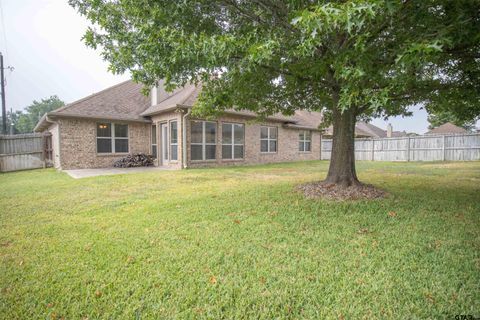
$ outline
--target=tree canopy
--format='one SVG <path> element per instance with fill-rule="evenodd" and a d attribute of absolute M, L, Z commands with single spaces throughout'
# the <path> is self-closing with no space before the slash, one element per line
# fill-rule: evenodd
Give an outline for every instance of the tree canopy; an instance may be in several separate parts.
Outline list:
<path fill-rule="evenodd" d="M 12 129 L 14 133 L 28 133 L 32 132 L 35 126 L 43 115 L 46 113 L 61 107 L 65 104 L 58 96 L 54 95 L 47 98 L 41 99 L 40 101 L 34 100 L 31 105 L 27 106 L 24 110 L 12 112 L 10 110 L 7 114 L 7 120 L 8 124 L 7 133 Z"/>
<path fill-rule="evenodd" d="M 327 119 L 334 120 L 334 153 L 353 152 L 339 147 L 353 141 L 351 122 L 359 118 L 381 117 L 409 114 L 408 106 L 421 102 L 430 110 L 447 110 L 462 117 L 472 117 L 480 114 L 480 2 L 476 0 L 425 0 L 421 1 L 401 0 L 317 1 L 297 0 L 219 0 L 178 1 L 174 0 L 69 0 L 71 4 L 95 25 L 85 33 L 85 43 L 94 48 L 100 48 L 113 73 L 131 72 L 134 79 L 150 86 L 163 78 L 171 88 L 190 81 L 203 83 L 202 93 L 195 109 L 201 113 L 214 113 L 227 108 L 246 109 L 265 115 L 277 112 L 292 114 L 296 109 L 323 110 Z M 336 133 L 348 140 L 335 139 Z M 339 128 L 349 122 L 345 130 Z"/>

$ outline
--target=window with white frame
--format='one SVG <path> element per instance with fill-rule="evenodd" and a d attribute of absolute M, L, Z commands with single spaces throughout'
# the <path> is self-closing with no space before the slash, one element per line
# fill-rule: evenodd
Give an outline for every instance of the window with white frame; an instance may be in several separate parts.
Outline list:
<path fill-rule="evenodd" d="M 311 131 L 305 130 L 303 130 L 299 132 L 299 151 L 302 152 L 310 152 L 311 150 Z"/>
<path fill-rule="evenodd" d="M 262 126 L 261 128 L 260 141 L 261 152 L 264 153 L 272 153 L 277 151 L 277 129 L 276 127 L 272 127 Z"/>
<path fill-rule="evenodd" d="M 191 120 L 190 136 L 191 160 L 212 160 L 216 159 L 216 123 L 208 121 L 197 121 Z"/>
<path fill-rule="evenodd" d="M 222 159 L 243 159 L 244 155 L 244 124 L 226 123 L 222 123 Z"/>
<path fill-rule="evenodd" d="M 170 124 L 170 146 L 171 150 L 170 155 L 170 160 L 174 161 L 178 160 L 178 132 L 177 121 L 171 121 Z"/>
<path fill-rule="evenodd" d="M 97 153 L 128 153 L 129 149 L 128 130 L 128 124 L 106 123 L 97 123 L 96 134 L 97 132 Z"/>
<path fill-rule="evenodd" d="M 154 158 L 157 158 L 157 127 L 156 125 L 152 125 L 151 132 L 151 142 L 152 140 L 151 148 L 151 152 Z"/>

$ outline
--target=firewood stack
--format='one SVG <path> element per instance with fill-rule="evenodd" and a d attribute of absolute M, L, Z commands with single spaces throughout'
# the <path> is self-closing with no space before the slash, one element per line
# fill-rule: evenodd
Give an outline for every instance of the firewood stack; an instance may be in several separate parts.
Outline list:
<path fill-rule="evenodd" d="M 130 154 L 121 159 L 118 160 L 114 162 L 114 167 L 122 168 L 135 167 L 152 166 L 153 164 L 153 160 L 154 160 L 153 156 L 142 153 L 138 153 L 134 154 Z"/>

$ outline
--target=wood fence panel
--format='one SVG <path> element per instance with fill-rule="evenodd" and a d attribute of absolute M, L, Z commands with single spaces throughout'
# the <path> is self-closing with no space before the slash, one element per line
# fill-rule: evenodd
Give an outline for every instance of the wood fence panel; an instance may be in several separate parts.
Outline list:
<path fill-rule="evenodd" d="M 387 138 L 377 139 L 355 139 L 355 160 L 392 161 L 471 161 L 480 160 L 480 134 L 462 134 L 460 135 L 442 135 L 438 136 L 430 135 L 406 137 Z M 321 146 L 321 159 L 327 160 L 331 159 L 332 139 L 322 139 Z"/>
<path fill-rule="evenodd" d="M 20 134 L 22 135 L 0 136 L 0 172 L 5 172 L 45 167 L 44 142 L 46 136 L 42 134 Z"/>

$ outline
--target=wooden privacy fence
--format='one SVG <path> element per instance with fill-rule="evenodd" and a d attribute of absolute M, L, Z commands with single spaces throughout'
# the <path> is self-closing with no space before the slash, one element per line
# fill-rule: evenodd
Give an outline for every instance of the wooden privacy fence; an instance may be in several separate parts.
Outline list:
<path fill-rule="evenodd" d="M 480 134 L 456 134 L 454 135 L 429 135 L 405 137 L 370 139 L 355 139 L 355 160 L 384 161 L 467 161 L 480 160 Z M 329 160 L 331 155 L 332 143 L 332 139 L 322 139 L 321 144 L 321 154 L 320 156 L 322 160 Z"/>
<path fill-rule="evenodd" d="M 50 165 L 52 160 L 52 150 L 51 135 L 49 134 L 34 133 L 32 134 L 6 135 L 0 136 L 0 172 L 4 172 L 39 168 L 43 168 Z"/>

